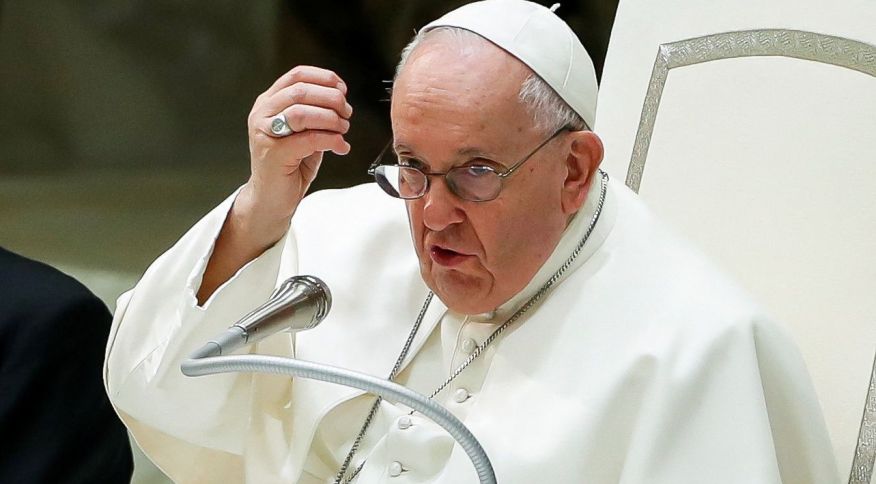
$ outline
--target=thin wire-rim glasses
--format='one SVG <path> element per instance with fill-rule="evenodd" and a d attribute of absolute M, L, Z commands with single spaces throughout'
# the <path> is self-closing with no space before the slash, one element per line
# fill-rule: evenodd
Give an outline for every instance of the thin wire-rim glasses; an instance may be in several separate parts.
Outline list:
<path fill-rule="evenodd" d="M 570 126 L 564 126 L 556 131 L 520 160 L 504 170 L 481 164 L 464 165 L 453 167 L 445 172 L 428 172 L 418 167 L 396 163 L 392 164 L 380 163 L 388 150 L 392 150 L 392 139 L 384 148 L 369 168 L 368 173 L 387 194 L 396 198 L 408 200 L 420 198 L 428 192 L 431 176 L 443 176 L 448 187 L 456 196 L 468 201 L 483 202 L 497 198 L 503 187 L 505 178 L 509 177 L 542 148 L 562 132 L 572 130 Z"/>

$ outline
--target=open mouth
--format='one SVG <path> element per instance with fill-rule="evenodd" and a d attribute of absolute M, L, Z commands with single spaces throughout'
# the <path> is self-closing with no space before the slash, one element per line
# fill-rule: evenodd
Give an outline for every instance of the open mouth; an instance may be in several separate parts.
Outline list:
<path fill-rule="evenodd" d="M 453 266 L 462 262 L 467 258 L 472 256 L 460 253 L 450 249 L 435 245 L 431 246 L 429 251 L 431 259 L 436 263 L 443 266 Z"/>

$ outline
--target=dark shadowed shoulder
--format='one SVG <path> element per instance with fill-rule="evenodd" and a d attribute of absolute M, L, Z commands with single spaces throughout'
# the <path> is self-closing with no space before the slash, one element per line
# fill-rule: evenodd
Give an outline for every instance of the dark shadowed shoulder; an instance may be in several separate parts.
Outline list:
<path fill-rule="evenodd" d="M 0 248 L 0 386 L 3 390 L 0 400 L 0 426 L 5 442 L 14 442 L 13 447 L 0 449 L 0 482 L 34 483 L 41 482 L 85 483 L 90 482 L 129 482 L 132 468 L 130 449 L 125 430 L 109 403 L 103 388 L 101 368 L 112 316 L 103 303 L 78 281 L 45 264 L 31 260 Z"/>
<path fill-rule="evenodd" d="M 52 303 L 63 303 L 96 297 L 87 288 L 75 279 L 48 265 L 19 255 L 0 247 L 0 311 L 0 315 L 8 315 L 10 311 L 24 310 L 29 311 L 35 310 L 39 311 Z"/>

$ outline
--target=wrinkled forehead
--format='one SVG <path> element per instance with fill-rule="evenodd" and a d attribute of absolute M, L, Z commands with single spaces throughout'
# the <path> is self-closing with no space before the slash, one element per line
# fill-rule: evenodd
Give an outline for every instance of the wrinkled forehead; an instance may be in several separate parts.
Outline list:
<path fill-rule="evenodd" d="M 525 64 L 490 42 L 472 33 L 461 34 L 449 31 L 435 31 L 429 33 L 408 56 L 395 81 L 392 92 L 392 113 L 394 118 L 404 114 L 400 109 L 410 109 L 416 105 L 416 109 L 434 111 L 450 110 L 458 113 L 464 112 L 474 116 L 481 114 L 489 116 L 521 106 L 519 94 L 522 83 L 532 72 Z"/>

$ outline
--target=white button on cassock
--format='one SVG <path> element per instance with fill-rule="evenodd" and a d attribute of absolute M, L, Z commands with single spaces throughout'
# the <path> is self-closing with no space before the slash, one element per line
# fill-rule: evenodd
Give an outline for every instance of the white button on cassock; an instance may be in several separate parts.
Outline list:
<path fill-rule="evenodd" d="M 456 390 L 453 396 L 454 401 L 457 403 L 462 403 L 466 401 L 470 396 L 469 392 L 464 388 L 460 388 Z"/>
<path fill-rule="evenodd" d="M 407 429 L 412 426 L 412 421 L 410 417 L 408 416 L 403 416 L 398 419 L 397 425 L 399 429 L 403 430 Z"/>
<path fill-rule="evenodd" d="M 475 340 L 470 338 L 466 338 L 462 343 L 462 349 L 464 353 L 470 354 L 474 351 L 477 346 L 477 344 Z"/>
<path fill-rule="evenodd" d="M 398 477 L 403 471 L 404 470 L 401 463 L 397 461 L 395 461 L 390 464 L 389 469 L 389 475 L 392 477 Z"/>

